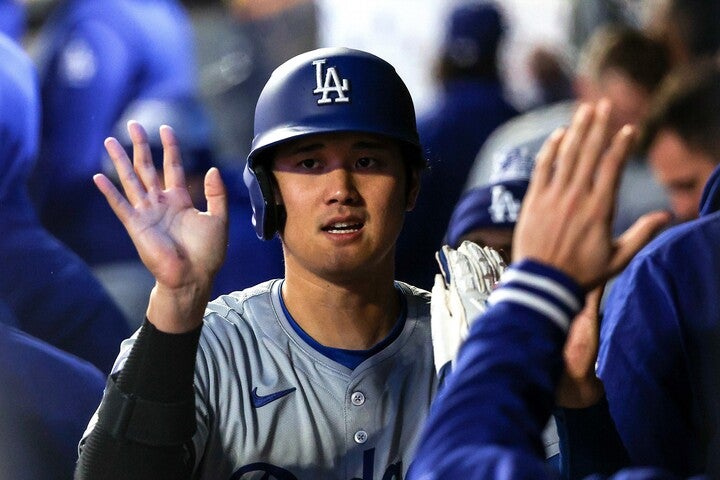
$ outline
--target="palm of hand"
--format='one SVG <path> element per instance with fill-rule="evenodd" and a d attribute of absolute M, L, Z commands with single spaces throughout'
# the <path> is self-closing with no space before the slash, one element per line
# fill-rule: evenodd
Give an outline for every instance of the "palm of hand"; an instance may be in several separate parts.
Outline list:
<path fill-rule="evenodd" d="M 103 175 L 96 175 L 94 180 L 113 210 L 127 230 L 133 241 L 143 262 L 163 287 L 173 290 L 188 287 L 208 289 L 213 277 L 223 262 L 227 243 L 227 213 L 225 188 L 216 168 L 210 169 L 205 180 L 205 194 L 208 206 L 208 212 L 201 212 L 194 208 L 186 183 L 177 141 L 170 127 L 161 127 L 164 155 L 163 169 L 164 181 L 162 185 L 151 158 L 146 133 L 139 124 L 130 121 L 128 128 L 133 140 L 133 165 L 121 145 L 113 138 L 108 139 L 105 145 L 121 180 L 125 196 Z"/>
<path fill-rule="evenodd" d="M 192 281 L 209 282 L 223 262 L 227 235 L 226 219 L 196 210 L 193 205 L 187 190 L 180 188 L 171 188 L 163 191 L 149 192 L 145 199 L 135 205 L 127 227 L 143 262 L 159 282 L 170 288 L 181 288 Z"/>

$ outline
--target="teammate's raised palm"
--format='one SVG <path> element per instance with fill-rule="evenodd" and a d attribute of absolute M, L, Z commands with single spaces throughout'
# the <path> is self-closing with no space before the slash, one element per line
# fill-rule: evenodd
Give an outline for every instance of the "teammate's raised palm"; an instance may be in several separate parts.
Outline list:
<path fill-rule="evenodd" d="M 125 196 L 102 174 L 95 175 L 94 181 L 128 232 L 143 262 L 156 279 L 156 286 L 151 296 L 148 318 L 160 329 L 175 332 L 186 331 L 200 323 L 213 279 L 224 259 L 227 241 L 227 213 L 225 188 L 217 169 L 213 168 L 206 174 L 204 187 L 208 211 L 201 212 L 194 208 L 186 183 L 177 141 L 171 128 L 166 126 L 161 127 L 160 133 L 164 151 L 163 168 L 164 185 L 153 164 L 145 130 L 137 123 L 129 122 L 128 128 L 133 144 L 133 160 L 132 165 L 121 145 L 113 138 L 106 139 L 105 146 L 119 175 Z M 150 316 L 154 309 L 156 319 Z"/>

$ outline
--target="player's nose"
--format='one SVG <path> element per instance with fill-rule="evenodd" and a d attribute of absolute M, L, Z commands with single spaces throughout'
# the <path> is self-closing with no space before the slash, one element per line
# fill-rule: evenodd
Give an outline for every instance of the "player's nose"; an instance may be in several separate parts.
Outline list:
<path fill-rule="evenodd" d="M 359 198 L 359 194 L 353 173 L 348 168 L 335 168 L 327 173 L 326 194 L 326 202 L 329 204 L 335 203 L 346 204 L 353 204 L 357 202 Z"/>

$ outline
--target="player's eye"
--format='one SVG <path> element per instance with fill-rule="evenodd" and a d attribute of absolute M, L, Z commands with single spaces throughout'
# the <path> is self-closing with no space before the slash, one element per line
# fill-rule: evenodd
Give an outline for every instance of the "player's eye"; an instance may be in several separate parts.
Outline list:
<path fill-rule="evenodd" d="M 298 166 L 306 170 L 311 170 L 319 168 L 320 164 L 316 159 L 309 158 L 301 160 L 302 161 L 298 162 Z"/>
<path fill-rule="evenodd" d="M 377 165 L 378 161 L 374 158 L 368 157 L 361 157 L 363 158 L 359 158 L 356 162 L 357 167 L 362 169 L 371 168 Z"/>

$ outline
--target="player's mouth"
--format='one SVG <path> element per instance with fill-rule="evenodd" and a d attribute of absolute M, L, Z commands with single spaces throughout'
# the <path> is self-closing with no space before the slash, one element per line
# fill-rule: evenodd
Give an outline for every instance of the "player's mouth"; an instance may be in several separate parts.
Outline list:
<path fill-rule="evenodd" d="M 334 234 L 345 234 L 357 232 L 363 228 L 364 223 L 360 222 L 334 222 L 322 228 L 323 231 Z"/>

